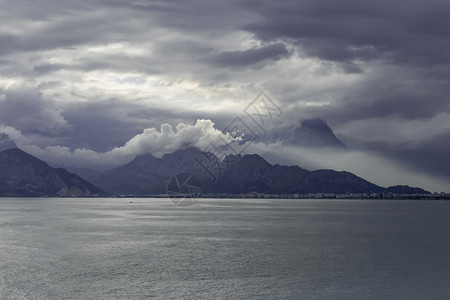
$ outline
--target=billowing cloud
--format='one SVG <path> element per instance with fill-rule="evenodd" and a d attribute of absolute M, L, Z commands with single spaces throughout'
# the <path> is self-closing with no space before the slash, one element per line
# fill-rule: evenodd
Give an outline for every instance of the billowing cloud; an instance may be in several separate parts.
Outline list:
<path fill-rule="evenodd" d="M 58 145 L 42 148 L 31 145 L 19 145 L 24 149 L 33 154 L 43 159 L 51 161 L 57 164 L 67 164 L 73 166 L 105 166 L 119 165 L 127 162 L 139 154 L 151 153 L 157 156 L 187 147 L 196 147 L 200 149 L 205 149 L 208 145 L 212 143 L 217 146 L 226 144 L 234 140 L 230 134 L 225 134 L 214 127 L 214 123 L 209 120 L 197 120 L 194 125 L 180 123 L 174 128 L 168 124 L 162 124 L 160 130 L 153 128 L 148 128 L 128 141 L 122 146 L 114 148 L 106 152 L 97 152 L 91 149 L 81 148 L 73 150 L 67 147 Z"/>

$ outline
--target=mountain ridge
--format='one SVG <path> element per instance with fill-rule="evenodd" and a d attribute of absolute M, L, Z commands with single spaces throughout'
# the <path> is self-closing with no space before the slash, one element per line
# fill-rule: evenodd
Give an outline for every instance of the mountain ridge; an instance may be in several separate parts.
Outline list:
<path fill-rule="evenodd" d="M 306 194 L 311 193 L 373 193 L 390 192 L 389 188 L 381 187 L 370 182 L 349 172 L 325 169 L 309 171 L 298 166 L 273 165 L 257 154 L 235 155 L 228 155 L 223 162 L 212 154 L 195 148 L 188 148 L 163 155 L 160 159 L 150 154 L 140 155 L 130 162 L 117 168 L 107 171 L 94 180 L 95 184 L 115 195 L 137 195 L 162 194 L 166 192 L 167 184 L 170 178 L 180 173 L 191 173 L 199 177 L 203 185 L 204 192 L 216 194 L 221 193 L 235 194 L 256 192 L 261 193 L 273 193 L 277 194 L 296 193 Z M 404 187 L 402 191 L 406 193 L 428 192 L 419 188 Z"/>
<path fill-rule="evenodd" d="M 25 152 L 18 148 L 0 151 L 0 196 L 5 197 L 82 197 L 108 196 L 108 193 L 81 178 L 77 175 L 69 172 L 61 168 L 52 168 L 45 162 Z"/>
<path fill-rule="evenodd" d="M 338 194 L 353 193 L 382 193 L 421 194 L 430 193 L 422 189 L 405 186 L 381 187 L 349 172 L 326 169 L 310 171 L 295 165 L 291 166 L 276 164 L 271 164 L 258 154 L 228 155 L 222 162 L 214 154 L 191 147 L 164 154 L 160 159 L 149 153 L 138 155 L 128 163 L 104 172 L 88 181 L 62 168 L 53 168 L 43 161 L 23 151 L 5 134 L 0 133 L 0 145 L 7 149 L 0 151 L 0 196 L 13 196 L 43 197 L 47 196 L 74 197 L 121 195 L 166 194 L 168 181 L 174 176 L 181 173 L 190 173 L 198 176 L 203 184 L 203 192 L 214 194 L 265 193 L 270 194 L 283 194 L 334 193 Z M 327 124 L 320 121 L 319 125 L 328 128 Z"/>

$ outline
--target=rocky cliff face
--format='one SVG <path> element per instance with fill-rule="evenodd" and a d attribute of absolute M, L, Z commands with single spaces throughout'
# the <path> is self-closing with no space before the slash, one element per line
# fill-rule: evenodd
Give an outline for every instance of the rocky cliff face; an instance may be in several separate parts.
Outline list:
<path fill-rule="evenodd" d="M 0 152 L 0 196 L 9 197 L 19 196 L 22 197 L 52 197 L 56 196 L 63 197 L 81 197 L 104 196 L 108 195 L 106 192 L 82 179 L 78 175 L 70 173 L 64 169 L 58 168 L 53 168 L 44 162 L 29 154 L 17 148 L 5 150 Z"/>

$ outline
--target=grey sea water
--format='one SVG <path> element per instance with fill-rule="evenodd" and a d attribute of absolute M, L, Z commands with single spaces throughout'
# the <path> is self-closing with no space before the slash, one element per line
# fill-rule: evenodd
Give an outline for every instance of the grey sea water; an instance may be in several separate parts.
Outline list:
<path fill-rule="evenodd" d="M 189 207 L 176 207 L 167 199 L 0 199 L 0 299 L 170 299 L 174 298 L 197 299 L 450 299 L 450 202 L 438 201 L 277 200 L 261 199 L 200 199 L 196 205 Z"/>

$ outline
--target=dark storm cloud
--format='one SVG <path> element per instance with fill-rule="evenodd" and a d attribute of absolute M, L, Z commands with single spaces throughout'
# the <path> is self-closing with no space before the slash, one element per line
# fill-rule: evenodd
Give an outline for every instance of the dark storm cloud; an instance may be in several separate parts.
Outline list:
<path fill-rule="evenodd" d="M 99 1 L 99 4 L 111 7 L 141 11 L 152 12 L 184 12 L 184 8 L 175 6 L 176 2 L 174 1 L 167 1 L 159 2 L 155 1 L 149 2 L 143 2 L 121 1 Z"/>
<path fill-rule="evenodd" d="M 37 66 L 34 67 L 34 71 L 40 74 L 45 74 L 52 73 L 59 70 L 66 69 L 70 68 L 70 66 L 63 64 L 59 64 L 41 64 Z"/>
<path fill-rule="evenodd" d="M 254 33 L 257 37 L 263 40 L 275 40 L 284 39 L 291 40 L 308 54 L 324 59 L 341 62 L 345 61 L 360 60 L 382 59 L 396 63 L 403 63 L 416 65 L 450 63 L 448 52 L 450 44 L 450 2 L 444 0 L 422 1 L 363 1 L 345 0 L 341 1 L 325 0 L 283 1 L 247 1 L 245 7 L 252 9 L 263 16 L 263 21 L 249 23 L 241 28 Z"/>
<path fill-rule="evenodd" d="M 34 67 L 33 71 L 40 75 L 53 73 L 59 71 L 63 70 L 84 71 L 86 72 L 96 70 L 102 70 L 109 69 L 113 66 L 109 65 L 111 64 L 96 61 L 92 62 L 89 62 L 81 64 L 63 64 L 59 63 L 47 64 L 40 64 Z"/>
<path fill-rule="evenodd" d="M 341 98 L 334 103 L 329 105 L 305 108 L 304 112 L 310 115 L 319 115 L 334 123 L 343 123 L 350 122 L 354 120 L 361 120 L 375 118 L 395 118 L 400 120 L 431 119 L 444 112 L 450 113 L 450 90 L 445 80 L 438 80 L 427 78 L 422 71 L 414 69 L 409 72 L 402 69 L 398 74 L 399 70 L 392 70 L 389 75 L 382 73 L 348 89 L 343 95 L 336 95 Z"/>
<path fill-rule="evenodd" d="M 11 20 L 10 26 L 14 26 L 16 22 L 20 25 L 11 33 L 0 33 L 0 54 L 8 54 L 20 51 L 44 51 L 58 49 L 71 49 L 75 50 L 81 45 L 98 45 L 118 40 L 139 39 L 148 32 L 141 27 L 150 26 L 157 19 L 155 14 L 163 11 L 154 9 L 159 5 L 148 5 L 149 11 L 142 11 L 143 5 L 135 5 L 131 3 L 122 6 L 116 5 L 115 1 L 78 1 L 72 4 L 58 1 L 47 1 L 39 4 L 31 3 L 25 3 L 7 4 L 10 9 L 11 14 L 6 14 L 5 22 Z M 26 26 L 22 25 L 33 21 L 40 22 L 39 26 Z"/>
<path fill-rule="evenodd" d="M 434 118 L 437 114 L 450 111 L 449 101 L 450 89 L 448 85 L 450 64 L 450 2 L 441 0 L 427 1 L 357 1 L 350 0 L 338 1 L 325 0 L 286 1 L 247 1 L 241 6 L 258 14 L 263 18 L 254 22 L 249 22 L 241 27 L 265 42 L 284 41 L 297 47 L 301 55 L 339 64 L 341 70 L 345 73 L 363 73 L 365 63 L 371 71 L 353 86 L 335 90 L 332 101 L 328 104 L 301 108 L 304 115 L 322 117 L 336 124 L 362 119 L 381 118 L 413 119 L 418 118 Z M 290 101 L 302 103 L 302 99 L 294 98 Z"/>
<path fill-rule="evenodd" d="M 132 57 L 121 54 L 105 54 L 100 56 L 94 56 L 86 58 L 73 60 L 69 63 L 40 63 L 34 66 L 32 76 L 36 76 L 49 75 L 61 71 L 87 72 L 94 71 L 104 71 L 127 72 L 138 72 L 149 75 L 160 74 L 161 70 L 152 66 L 158 65 L 154 60 L 144 57 Z"/>
<path fill-rule="evenodd" d="M 46 135 L 57 135 L 71 129 L 71 127 L 64 118 L 61 111 L 55 102 L 44 99 L 41 92 L 35 89 L 24 86 L 17 86 L 0 93 L 0 125 L 11 126 L 25 133 L 36 133 Z"/>
<path fill-rule="evenodd" d="M 14 35 L 6 34 L 0 34 L 0 54 L 9 53 L 7 52 L 13 51 L 15 47 L 16 37 L 12 36 Z"/>
<path fill-rule="evenodd" d="M 285 45 L 281 43 L 274 44 L 258 48 L 254 48 L 242 51 L 228 51 L 220 53 L 213 58 L 212 61 L 223 67 L 231 66 L 235 66 L 246 67 L 257 64 L 264 61 L 271 60 L 278 60 L 288 55 L 288 51 Z"/>
<path fill-rule="evenodd" d="M 59 22 L 51 22 L 43 28 L 30 31 L 30 32 L 25 31 L 19 35 L 6 35 L 0 36 L 1 47 L 0 48 L 0 54 L 9 54 L 18 51 L 43 51 L 86 44 L 90 42 L 99 42 L 106 39 L 109 35 L 105 28 L 101 26 L 102 22 L 100 18 L 97 20 L 91 17 L 83 20 L 67 20 Z"/>
<path fill-rule="evenodd" d="M 71 148 L 82 148 L 91 149 L 97 151 L 106 151 L 123 144 L 142 130 L 142 124 L 140 127 L 137 123 L 127 119 L 127 115 L 129 111 L 135 105 L 129 104 L 125 104 L 115 99 L 108 99 L 100 101 L 70 104 L 65 107 L 64 116 L 73 127 L 70 138 L 67 142 L 67 146 Z"/>

